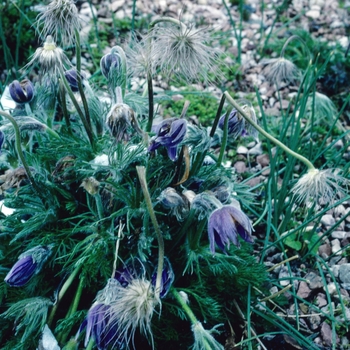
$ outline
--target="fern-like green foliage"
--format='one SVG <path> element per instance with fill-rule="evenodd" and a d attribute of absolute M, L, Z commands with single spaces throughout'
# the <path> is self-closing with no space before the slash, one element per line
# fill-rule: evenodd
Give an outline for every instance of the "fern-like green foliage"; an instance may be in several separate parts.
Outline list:
<path fill-rule="evenodd" d="M 15 330 L 17 336 L 17 334 L 21 335 L 20 342 L 24 344 L 30 340 L 37 339 L 40 335 L 46 323 L 47 316 L 48 310 L 52 303 L 50 300 L 42 297 L 34 297 L 32 298 L 24 299 L 19 301 L 12 305 L 10 307 L 7 311 L 0 315 L 0 317 L 10 320 L 16 325 Z"/>

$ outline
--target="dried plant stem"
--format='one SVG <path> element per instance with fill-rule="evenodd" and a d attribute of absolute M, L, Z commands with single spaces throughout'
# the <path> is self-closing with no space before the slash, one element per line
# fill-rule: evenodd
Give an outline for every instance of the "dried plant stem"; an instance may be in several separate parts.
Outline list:
<path fill-rule="evenodd" d="M 157 275 L 155 287 L 155 292 L 156 296 L 155 300 L 157 300 L 159 297 L 161 289 L 161 281 L 163 269 L 164 261 L 164 242 L 162 234 L 157 220 L 154 212 L 153 207 L 146 180 L 146 170 L 144 166 L 136 166 L 136 168 L 139 179 L 144 196 L 147 208 L 153 225 L 157 235 L 158 243 L 158 260 Z"/>
<path fill-rule="evenodd" d="M 266 301 L 274 298 L 280 295 L 289 290 L 292 286 L 290 283 L 289 285 L 288 285 L 284 288 L 277 292 L 269 296 L 262 299 L 260 299 L 260 302 Z"/>
<path fill-rule="evenodd" d="M 280 141 L 275 138 L 262 128 L 247 115 L 247 114 L 240 106 L 230 95 L 227 91 L 223 94 L 225 94 L 227 100 L 241 115 L 246 121 L 252 125 L 255 129 L 272 142 L 278 146 L 282 149 L 287 153 L 300 161 L 306 165 L 309 171 L 311 170 L 315 170 L 314 166 L 307 158 L 292 150 Z"/>
<path fill-rule="evenodd" d="M 267 271 L 269 272 L 282 265 L 287 262 L 290 262 L 291 261 L 299 258 L 299 255 L 295 255 L 289 258 L 284 260 L 268 269 Z"/>
<path fill-rule="evenodd" d="M 236 300 L 233 300 L 233 302 L 240 316 L 243 320 L 246 325 L 247 323 L 246 319 Z M 251 333 L 255 336 L 260 345 L 264 350 L 268 350 L 261 341 L 258 337 L 258 336 L 254 329 L 250 326 Z"/>

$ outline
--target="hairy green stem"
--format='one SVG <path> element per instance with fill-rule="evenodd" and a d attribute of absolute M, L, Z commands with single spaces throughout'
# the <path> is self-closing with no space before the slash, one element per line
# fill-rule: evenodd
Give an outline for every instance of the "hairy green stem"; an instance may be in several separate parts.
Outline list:
<path fill-rule="evenodd" d="M 59 87 L 59 93 L 62 111 L 66 124 L 67 129 L 70 134 L 71 132 L 71 127 L 70 118 L 67 107 L 66 100 L 66 94 L 64 85 L 60 80 Z"/>
<path fill-rule="evenodd" d="M 153 86 L 152 75 L 150 71 L 148 69 L 147 74 L 147 89 L 148 93 L 149 109 L 148 121 L 146 127 L 146 131 L 149 132 L 150 132 L 152 127 L 154 115 L 154 105 L 153 90 Z"/>
<path fill-rule="evenodd" d="M 292 156 L 300 161 L 306 165 L 309 171 L 311 170 L 315 170 L 314 166 L 307 158 L 292 150 L 280 141 L 275 138 L 262 128 L 247 115 L 247 114 L 240 106 L 230 95 L 227 91 L 224 93 L 228 102 L 240 113 L 242 117 L 256 129 L 264 136 L 272 142 L 281 148 L 288 154 Z"/>
<path fill-rule="evenodd" d="M 71 285 L 73 281 L 80 271 L 82 267 L 82 265 L 78 265 L 63 285 L 57 297 L 56 303 L 55 304 L 52 309 L 48 318 L 48 322 L 47 323 L 50 328 L 57 310 L 60 302 L 63 297 Z"/>
<path fill-rule="evenodd" d="M 81 297 L 85 281 L 84 278 L 84 277 L 79 280 L 79 284 L 73 301 L 69 310 L 66 316 L 66 319 L 71 316 L 77 311 L 78 307 Z M 57 339 L 61 342 L 59 343 L 65 343 L 69 334 L 71 328 L 70 328 L 62 335 L 61 333 L 58 337 L 57 335 Z"/>
<path fill-rule="evenodd" d="M 40 193 L 40 189 L 37 185 L 31 172 L 27 162 L 24 156 L 21 145 L 21 141 L 20 130 L 16 121 L 9 113 L 2 111 L 0 111 L 0 115 L 4 117 L 10 121 L 14 128 L 15 134 L 15 143 L 17 152 L 19 157 L 26 172 L 28 178 L 31 184 L 37 193 Z"/>
<path fill-rule="evenodd" d="M 127 61 L 125 53 L 123 49 L 119 46 L 115 46 L 112 50 L 116 50 L 121 60 L 121 68 L 122 78 L 121 85 L 122 95 L 123 99 L 125 97 L 127 81 Z"/>
<path fill-rule="evenodd" d="M 231 112 L 231 110 L 228 110 L 225 116 L 224 123 L 223 136 L 221 144 L 219 156 L 217 162 L 217 166 L 219 166 L 221 165 L 223 160 L 226 147 L 227 143 L 228 135 L 228 124 L 229 116 Z"/>
<path fill-rule="evenodd" d="M 146 180 L 146 170 L 144 166 L 136 166 L 136 168 L 139 179 L 145 200 L 148 211 L 153 225 L 157 235 L 158 243 L 158 260 L 157 275 L 155 287 L 156 298 L 158 299 L 161 289 L 161 281 L 163 269 L 164 261 L 164 242 L 162 234 L 156 217 L 154 212 L 153 207 Z"/>
<path fill-rule="evenodd" d="M 82 122 L 89 139 L 90 143 L 93 148 L 94 145 L 94 140 L 92 132 L 82 111 L 74 95 L 64 74 L 62 67 L 59 67 L 59 71 L 61 80 L 67 92 L 71 99 Z"/>
<path fill-rule="evenodd" d="M 191 309 L 187 304 L 183 298 L 178 291 L 174 288 L 172 288 L 171 291 L 173 295 L 178 302 L 181 306 L 187 315 L 192 325 L 194 326 L 199 323 L 195 315 Z M 205 349 L 207 350 L 211 350 L 210 346 L 204 338 L 203 340 L 203 344 L 205 345 Z"/>
<path fill-rule="evenodd" d="M 219 106 L 213 123 L 210 133 L 210 137 L 213 137 L 215 134 L 216 129 L 220 119 L 224 104 L 226 98 L 224 94 L 223 94 L 220 100 Z"/>
<path fill-rule="evenodd" d="M 86 350 L 92 350 L 95 344 L 95 342 L 93 338 L 90 338 L 90 340 L 87 347 L 86 346 Z"/>
<path fill-rule="evenodd" d="M 89 109 L 84 90 L 82 82 L 81 73 L 81 55 L 80 36 L 79 32 L 76 28 L 75 30 L 75 34 L 76 42 L 75 49 L 76 47 L 76 61 L 77 77 L 78 89 L 82 100 L 83 106 L 85 112 L 86 122 L 89 129 L 92 135 L 92 127 Z"/>

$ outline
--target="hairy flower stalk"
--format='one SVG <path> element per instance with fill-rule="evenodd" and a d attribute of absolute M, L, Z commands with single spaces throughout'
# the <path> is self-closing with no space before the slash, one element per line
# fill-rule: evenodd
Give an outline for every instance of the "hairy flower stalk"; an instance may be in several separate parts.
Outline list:
<path fill-rule="evenodd" d="M 301 75 L 300 71 L 294 64 L 294 63 L 284 57 L 285 51 L 288 45 L 292 40 L 296 40 L 300 41 L 307 52 L 308 57 L 309 61 L 311 58 L 311 54 L 305 42 L 297 35 L 293 35 L 288 38 L 283 47 L 279 58 L 267 59 L 262 60 L 261 64 L 265 65 L 263 72 L 268 80 L 273 83 L 277 84 L 278 87 L 282 83 L 288 84 L 291 83 L 295 83 L 299 79 Z"/>
<path fill-rule="evenodd" d="M 154 212 L 153 207 L 146 180 L 146 171 L 145 167 L 141 166 L 137 166 L 136 168 L 139 179 L 144 196 L 147 208 L 153 225 L 157 235 L 158 243 L 158 262 L 157 275 L 155 287 L 155 296 L 158 300 L 161 290 L 161 286 L 162 276 L 164 261 L 164 242 L 163 237 L 161 232 Z"/>
<path fill-rule="evenodd" d="M 188 305 L 183 295 L 182 295 L 174 288 L 172 288 L 171 291 L 176 300 L 177 300 L 187 315 L 192 325 L 192 329 L 195 340 L 193 347 L 194 350 L 224 350 L 223 346 L 215 340 L 215 338 L 211 335 L 219 325 L 215 327 L 210 331 L 205 330 L 201 323 L 197 319 L 190 307 Z"/>
<path fill-rule="evenodd" d="M 4 117 L 10 121 L 14 128 L 15 134 L 15 140 L 16 148 L 18 155 L 19 158 L 26 172 L 28 178 L 35 191 L 39 194 L 42 193 L 40 189 L 37 185 L 31 172 L 28 164 L 25 158 L 22 150 L 21 141 L 20 131 L 18 125 L 16 121 L 9 113 L 2 111 L 0 111 L 0 115 Z"/>
<path fill-rule="evenodd" d="M 308 168 L 307 173 L 303 175 L 292 189 L 292 192 L 295 194 L 297 202 L 303 203 L 309 206 L 311 202 L 316 203 L 322 202 L 324 203 L 332 201 L 337 197 L 342 197 L 347 190 L 349 185 L 349 180 L 346 179 L 338 174 L 336 174 L 331 169 L 325 170 L 316 169 L 312 163 L 307 158 L 292 150 L 284 144 L 275 138 L 259 126 L 256 122 L 252 120 L 236 101 L 230 96 L 228 92 L 224 92 L 229 103 L 233 105 L 247 122 L 250 124 L 263 135 L 290 155 L 302 162 Z"/>

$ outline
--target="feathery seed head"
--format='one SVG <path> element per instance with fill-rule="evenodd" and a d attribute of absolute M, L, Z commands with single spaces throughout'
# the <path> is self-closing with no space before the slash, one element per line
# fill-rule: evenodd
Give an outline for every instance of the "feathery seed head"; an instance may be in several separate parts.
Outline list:
<path fill-rule="evenodd" d="M 333 203 L 337 199 L 342 198 L 348 190 L 349 184 L 349 180 L 341 176 L 337 169 L 332 170 L 332 169 L 321 170 L 317 169 L 310 169 L 307 173 L 302 176 L 294 186 L 292 190 L 297 202 L 308 206 Z"/>
<path fill-rule="evenodd" d="M 44 26 L 41 32 L 42 37 L 46 37 L 49 35 L 51 35 L 57 43 L 60 36 L 64 45 L 74 45 L 75 31 L 80 31 L 80 22 L 77 8 L 73 0 L 53 0 L 46 8 L 44 12 L 38 16 L 37 23 L 38 27 Z"/>
<path fill-rule="evenodd" d="M 261 61 L 261 64 L 265 66 L 263 70 L 263 73 L 268 81 L 275 84 L 279 86 L 282 84 L 295 84 L 299 80 L 301 75 L 300 70 L 296 67 L 294 63 L 287 59 L 283 57 L 271 59 L 265 59 Z"/>
<path fill-rule="evenodd" d="M 59 47 L 57 47 L 52 37 L 53 36 L 48 35 L 43 45 L 43 47 L 39 47 L 35 52 L 32 57 L 30 61 L 24 68 L 28 68 L 38 62 L 41 66 L 42 74 L 49 73 L 55 78 L 57 75 L 59 70 L 71 65 L 68 59 L 63 50 Z"/>
<path fill-rule="evenodd" d="M 181 23 L 181 25 L 176 25 L 156 26 L 151 34 L 153 40 L 152 45 L 152 58 L 155 64 L 168 76 L 175 74 L 179 79 L 187 82 L 191 82 L 202 78 L 205 82 L 210 81 L 209 73 L 213 73 L 216 77 L 221 75 L 218 68 L 219 56 L 219 50 L 209 46 L 210 38 L 209 32 L 204 28 L 199 29 L 192 26 L 187 27 Z"/>
<path fill-rule="evenodd" d="M 148 337 L 153 345 L 153 337 L 151 329 L 151 322 L 153 314 L 157 305 L 161 305 L 160 299 L 156 297 L 152 282 L 142 277 L 133 279 L 129 283 L 125 288 L 121 285 L 117 286 L 117 290 L 118 298 L 111 302 L 111 311 L 112 315 L 109 323 L 111 326 L 118 325 L 119 341 L 128 344 L 133 340 L 136 330 L 139 329 L 141 333 Z"/>

